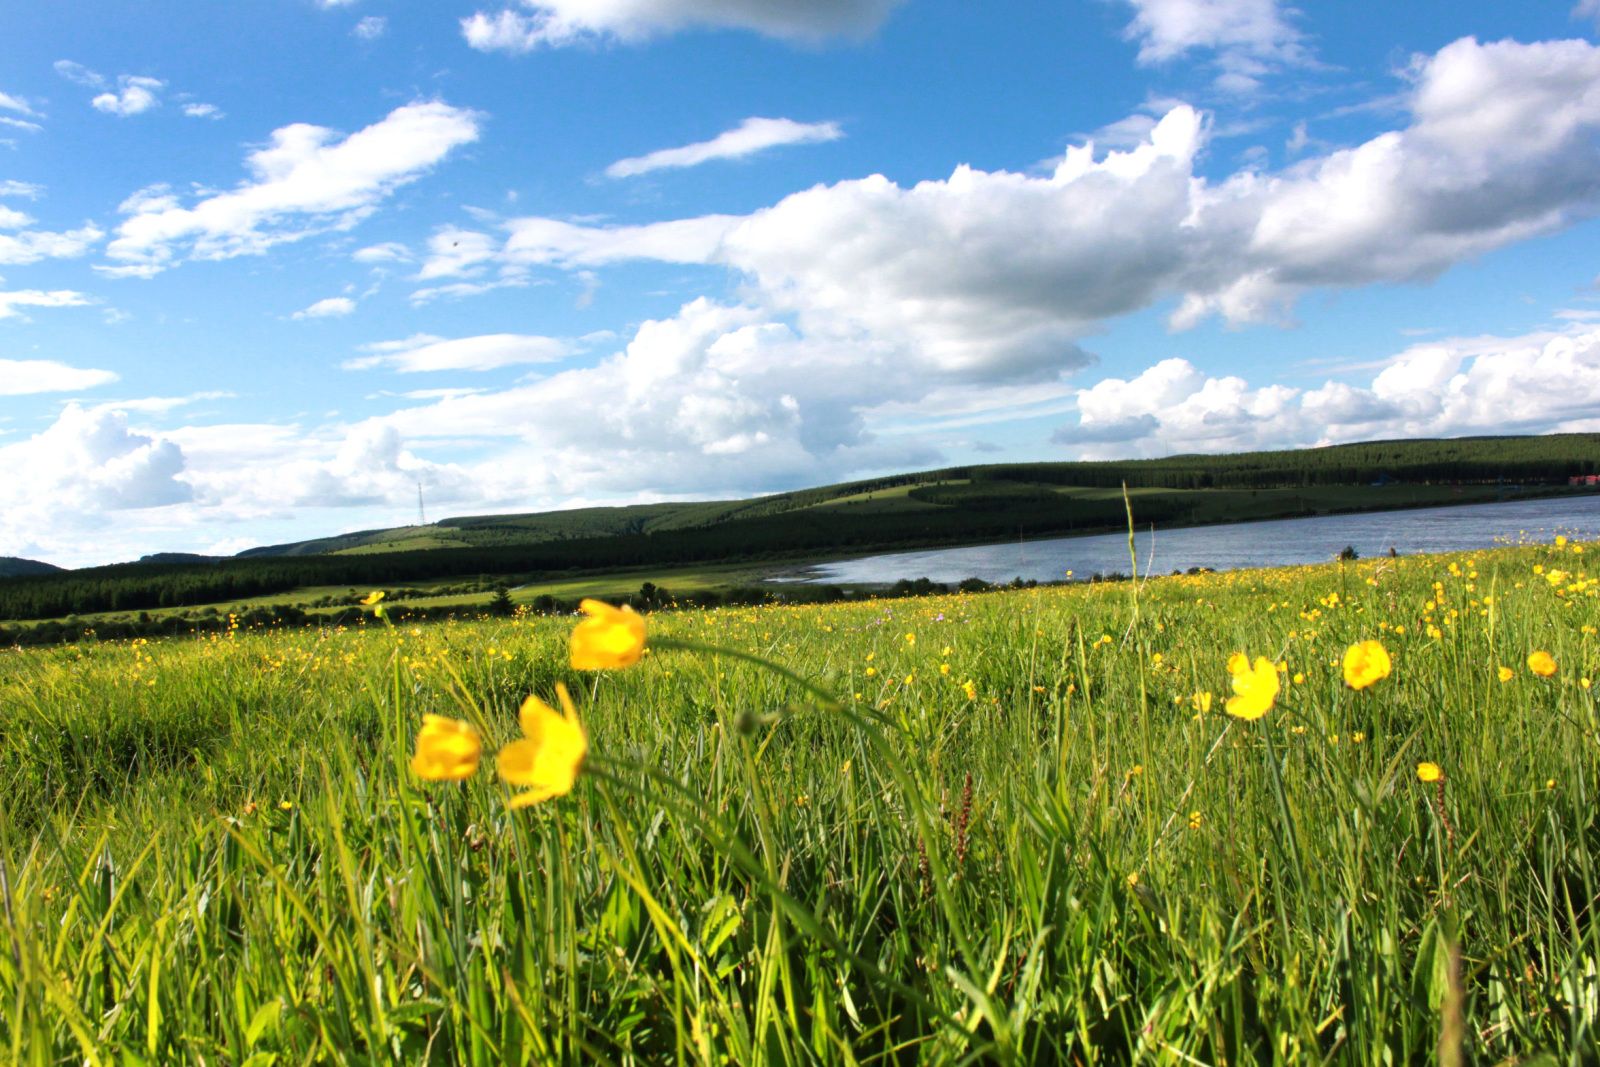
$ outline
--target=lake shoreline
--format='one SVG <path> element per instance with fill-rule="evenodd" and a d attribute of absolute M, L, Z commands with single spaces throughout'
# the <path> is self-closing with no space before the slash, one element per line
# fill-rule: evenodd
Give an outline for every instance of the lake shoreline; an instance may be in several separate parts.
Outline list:
<path fill-rule="evenodd" d="M 1024 541 L 990 540 L 928 547 L 865 552 L 829 557 L 778 572 L 762 580 L 782 585 L 838 585 L 848 588 L 885 588 L 901 580 L 915 580 L 924 576 L 947 585 L 963 579 L 908 573 L 880 580 L 851 578 L 829 573 L 830 568 L 860 561 L 924 555 L 939 555 L 986 548 L 1040 546 L 1110 537 L 1126 537 L 1125 532 L 1101 530 L 1080 533 L 1054 534 Z M 1593 501 L 1600 505 L 1600 489 L 1561 486 L 1544 491 L 1522 492 L 1509 499 L 1466 501 L 1458 504 L 1418 503 L 1379 508 L 1349 508 L 1298 515 L 1283 515 L 1266 518 L 1184 523 L 1140 525 L 1135 528 L 1139 538 L 1200 529 L 1221 530 L 1255 527 L 1277 523 L 1309 522 L 1433 511 L 1463 511 L 1551 501 Z M 1054 583 L 1089 580 L 1091 574 L 1083 573 L 1069 579 L 1062 575 L 1034 579 Z M 1120 566 L 1114 570 L 1099 569 L 1098 574 L 1129 574 L 1128 557 L 1124 552 Z M 1171 574 L 1173 570 L 1157 566 L 1149 572 L 1153 575 Z M 1397 551 L 1397 555 L 1425 554 L 1429 550 Z M 1255 565 L 1265 567 L 1293 564 L 1266 562 Z M 1334 548 L 1325 561 L 1333 561 L 1340 549 Z M 1143 557 L 1138 573 L 1145 574 Z M 1246 569 L 1241 567 L 1219 567 L 1211 569 Z M 1600 513 L 1596 513 L 1596 524 L 1600 528 Z M 1298 559 L 1297 563 L 1319 562 Z"/>

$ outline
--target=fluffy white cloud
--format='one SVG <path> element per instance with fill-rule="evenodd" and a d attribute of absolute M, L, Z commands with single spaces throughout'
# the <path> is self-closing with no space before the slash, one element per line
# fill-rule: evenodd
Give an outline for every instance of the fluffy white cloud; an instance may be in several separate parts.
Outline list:
<path fill-rule="evenodd" d="M 561 46 L 588 38 L 605 37 L 631 42 L 692 27 L 743 29 L 782 39 L 814 42 L 832 37 L 862 37 L 873 32 L 902 0 L 522 0 L 522 10 L 508 8 L 491 15 L 480 11 L 461 21 L 462 32 L 469 46 L 482 51 L 528 52 L 539 46 Z"/>
<path fill-rule="evenodd" d="M 662 169 L 691 167 L 713 160 L 742 158 L 775 147 L 833 141 L 843 137 L 843 132 L 835 122 L 801 123 L 785 118 L 752 117 L 712 139 L 679 147 L 658 150 L 642 156 L 623 159 L 610 165 L 605 172 L 611 178 L 630 177 Z"/>
<path fill-rule="evenodd" d="M 69 404 L 51 427 L 33 437 L 0 448 L 0 467 L 10 472 L 0 483 L 0 554 L 22 554 L 41 545 L 49 552 L 83 553 L 71 541 L 96 528 L 107 527 L 120 520 L 109 513 L 178 503 L 190 499 L 191 489 L 180 477 L 184 468 L 183 452 L 175 443 L 130 430 L 124 412 Z"/>
<path fill-rule="evenodd" d="M 117 89 L 99 94 L 91 99 L 91 105 L 97 110 L 120 117 L 127 117 L 143 113 L 159 106 L 160 100 L 158 95 L 166 84 L 161 80 L 149 77 L 122 75 L 117 78 Z"/>
<path fill-rule="evenodd" d="M 20 307 L 65 307 L 83 306 L 94 302 L 83 293 L 70 290 L 43 290 L 29 289 L 25 290 L 0 291 L 0 319 L 23 316 Z M 0 237 L 0 250 L 3 250 L 4 237 Z M 0 384 L 0 394 L 6 391 Z"/>
<path fill-rule="evenodd" d="M 215 105 L 208 103 L 185 103 L 182 108 L 183 113 L 186 117 L 219 120 L 225 117 L 224 113 Z"/>
<path fill-rule="evenodd" d="M 498 391 L 443 398 L 434 403 L 401 410 L 380 420 L 399 429 L 409 442 L 493 440 L 498 459 L 473 469 L 475 483 L 487 501 L 556 500 L 575 493 L 590 499 L 649 491 L 668 494 L 753 492 L 854 473 L 934 462 L 938 454 L 918 439 L 893 440 L 870 433 L 866 419 L 875 408 L 918 399 L 949 378 L 927 373 L 899 349 L 858 340 L 832 342 L 802 337 L 788 324 L 754 308 L 698 299 L 684 306 L 674 317 L 643 323 L 624 349 L 593 366 L 573 368 Z M 553 418 L 553 412 L 585 411 L 584 418 Z"/>
<path fill-rule="evenodd" d="M 1277 0 L 1126 0 L 1135 10 L 1135 18 L 1128 28 L 1128 36 L 1140 43 L 1139 61 L 1149 64 L 1169 60 L 1195 49 L 1217 50 L 1240 49 L 1263 56 L 1280 57 L 1298 48 L 1302 36 L 1287 22 Z"/>
<path fill-rule="evenodd" d="M 1236 322 L 1271 318 L 1309 288 L 1431 278 L 1458 262 L 1532 236 L 1553 232 L 1600 209 L 1600 48 L 1580 40 L 1524 44 L 1508 41 L 1482 44 L 1468 37 L 1412 64 L 1411 126 L 1303 163 L 1271 178 L 1240 174 L 1201 202 L 1202 210 L 1218 215 L 1248 209 L 1250 223 L 1232 266 L 1195 279 L 1175 320 L 1180 327 L 1214 311 Z"/>
<path fill-rule="evenodd" d="M 382 120 L 341 139 L 331 129 L 299 123 L 274 130 L 270 144 L 248 155 L 246 164 L 253 177 L 230 191 L 212 195 L 187 208 L 174 193 L 159 187 L 140 191 L 122 205 L 126 217 L 106 250 L 112 265 L 99 268 L 114 276 L 150 276 L 168 268 L 183 251 L 194 259 L 220 259 L 260 253 L 275 245 L 334 229 L 349 229 L 376 210 L 396 189 L 421 177 L 458 147 L 476 140 L 479 128 L 477 114 L 437 101 L 400 106 Z"/>
<path fill-rule="evenodd" d="M 319 300 L 292 315 L 293 319 L 305 319 L 339 317 L 351 314 L 356 308 L 355 301 L 347 297 L 332 297 Z"/>
<path fill-rule="evenodd" d="M 378 423 L 364 423 L 339 432 L 303 434 L 295 427 L 203 427 L 172 432 L 190 458 L 188 479 L 194 484 L 197 508 L 217 521 L 268 516 L 290 508 L 345 508 L 398 503 L 414 508 L 418 483 L 425 485 L 429 498 L 440 502 L 474 499 L 469 477 L 456 465 L 432 463 L 414 455 L 396 428 Z M 391 521 L 403 522 L 403 511 Z"/>
<path fill-rule="evenodd" d="M 111 371 L 73 367 L 53 360 L 13 360 L 0 358 L 0 396 L 10 396 L 83 390 L 116 381 L 119 377 Z"/>
<path fill-rule="evenodd" d="M 570 342 L 551 337 L 515 334 L 495 334 L 451 339 L 419 334 L 406 339 L 368 344 L 361 349 L 369 355 L 344 362 L 344 368 L 355 370 L 385 366 L 402 373 L 445 371 L 485 371 L 513 365 L 557 362 L 573 354 L 574 348 Z"/>
<path fill-rule="evenodd" d="M 14 197 L 28 199 L 36 199 L 43 194 L 43 187 L 36 184 L 19 181 L 12 179 L 0 180 L 0 197 Z"/>
<path fill-rule="evenodd" d="M 513 219 L 499 244 L 481 232 L 451 231 L 435 241 L 421 277 L 469 276 L 489 267 L 588 269 L 628 259 L 727 265 L 739 271 L 768 308 L 795 315 L 808 337 L 864 336 L 908 347 L 932 365 L 989 376 L 1038 374 L 1060 365 L 1060 352 L 1099 323 L 1164 299 L 1180 298 L 1172 322 L 1181 329 L 1215 313 L 1234 323 L 1281 319 L 1305 290 L 1432 278 L 1460 261 L 1600 213 L 1600 47 L 1581 41 L 1482 44 L 1469 37 L 1412 63 L 1409 124 L 1356 146 L 1312 157 L 1275 174 L 1244 170 L 1218 182 L 1197 175 L 1195 161 L 1208 137 L 1205 116 L 1185 105 L 1174 106 L 1130 149 L 1099 154 L 1092 143 L 1071 147 L 1052 173 L 1042 177 L 961 166 L 947 179 L 903 187 L 880 176 L 811 188 L 746 217 L 711 216 L 632 226 L 595 226 L 543 218 Z"/>
<path fill-rule="evenodd" d="M 364 247 L 353 253 L 351 258 L 357 262 L 367 264 L 374 264 L 390 262 L 406 262 L 412 259 L 410 251 L 404 244 L 397 242 L 385 242 L 380 244 Z"/>
<path fill-rule="evenodd" d="M 1282 66 L 1303 66 L 1312 62 L 1301 35 L 1288 21 L 1278 0 L 1126 0 L 1136 12 L 1125 36 L 1139 42 L 1139 63 L 1146 64 L 1166 62 L 1194 50 L 1212 51 L 1217 69 L 1216 86 L 1226 92 L 1245 93 L 1258 89 L 1261 77 Z"/>
<path fill-rule="evenodd" d="M 41 231 L 25 230 L 14 233 L 0 233 L 0 264 L 23 265 L 49 258 L 73 258 L 83 254 L 104 236 L 103 232 L 92 224 L 86 224 L 81 229 L 66 231 Z"/>
<path fill-rule="evenodd" d="M 1237 376 L 1209 377 L 1184 359 L 1166 359 L 1131 380 L 1108 378 L 1077 393 L 1079 421 L 1061 429 L 1054 439 L 1085 458 L 1108 458 L 1190 451 L 1217 452 L 1322 445 L 1383 438 L 1448 437 L 1475 434 L 1592 431 L 1600 428 L 1600 329 L 1589 323 L 1565 331 L 1510 338 L 1488 337 L 1416 345 L 1395 356 L 1366 386 L 1332 381 L 1309 391 L 1274 385 L 1256 388 Z"/>
<path fill-rule="evenodd" d="M 38 117 L 37 112 L 30 107 L 24 99 L 4 92 L 0 92 L 0 110 L 9 110 L 30 117 Z"/>
<path fill-rule="evenodd" d="M 375 40 L 383 36 L 387 29 L 387 19 L 382 16 L 368 16 L 361 19 L 352 29 L 352 34 L 361 39 L 370 41 Z"/>
<path fill-rule="evenodd" d="M 21 211 L 0 205 L 0 229 L 18 229 L 28 226 L 35 221 L 32 217 Z"/>

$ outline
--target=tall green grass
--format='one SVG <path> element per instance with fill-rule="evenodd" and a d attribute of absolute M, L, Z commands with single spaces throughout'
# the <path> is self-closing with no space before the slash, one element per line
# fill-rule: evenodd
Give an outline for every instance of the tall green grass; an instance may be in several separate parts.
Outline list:
<path fill-rule="evenodd" d="M 231 637 L 0 653 L 0 858 L 6 883 L 0 958 L 0 1059 L 20 1064 L 1031 1063 L 1594 1063 L 1600 1040 L 1600 852 L 1596 626 L 1600 615 L 1584 554 L 1550 547 L 1162 580 L 1124 584 L 847 605 L 655 614 L 651 654 L 628 670 L 582 675 L 566 667 L 568 621 L 536 619 Z M 516 707 L 528 692 L 551 698 L 558 680 L 574 690 L 592 753 L 572 795 L 515 813 L 489 767 L 463 786 L 424 785 L 405 766 L 424 711 L 474 719 L 486 732 L 486 752 L 517 735 Z M 1285 690 L 1263 720 L 1243 723 L 1222 712 L 1232 651 L 1281 660 Z M 1348 643 L 1374 637 L 1394 653 L 1394 674 L 1361 693 L 1345 688 L 1336 662 Z M 1538 647 L 1561 664 L 1554 678 L 1534 677 L 1523 662 Z M 1415 779 L 1421 759 L 1445 769 L 1443 791 Z M 723 654 L 667 647 L 676 640 L 725 647 Z"/>

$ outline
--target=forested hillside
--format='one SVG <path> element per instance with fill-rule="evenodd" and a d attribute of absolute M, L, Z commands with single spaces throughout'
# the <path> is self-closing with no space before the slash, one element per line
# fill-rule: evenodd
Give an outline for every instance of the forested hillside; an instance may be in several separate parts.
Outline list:
<path fill-rule="evenodd" d="M 1192 524 L 1493 499 L 1565 488 L 1572 477 L 1600 473 L 1600 434 L 1378 442 L 1319 449 L 1117 462 L 961 466 L 853 482 L 741 501 L 675 503 L 446 520 L 436 525 L 350 535 L 258 550 L 218 562 L 118 565 L 53 574 L 0 578 L 0 620 L 43 619 L 103 611 L 140 611 L 275 595 L 310 586 L 379 586 L 467 576 L 501 576 L 514 580 L 646 566 L 789 558 L 1101 530 L 1124 524 L 1123 483 L 1132 491 L 1135 517 L 1142 524 Z"/>

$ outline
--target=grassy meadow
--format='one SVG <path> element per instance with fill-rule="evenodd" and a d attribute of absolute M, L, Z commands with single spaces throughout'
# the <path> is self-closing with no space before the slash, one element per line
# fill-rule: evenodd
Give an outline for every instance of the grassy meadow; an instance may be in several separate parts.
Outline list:
<path fill-rule="evenodd" d="M 1600 1043 L 1600 717 L 1589 681 L 1600 676 L 1598 546 L 1543 544 L 1477 553 L 909 600 L 654 613 L 638 665 L 589 673 L 569 666 L 570 619 L 520 618 L 414 626 L 371 618 L 358 627 L 0 651 L 0 1055 L 17 1064 L 338 1064 L 1484 1063 L 1594 1064 Z M 520 735 L 517 708 L 530 693 L 554 703 L 557 683 L 571 687 L 590 752 L 571 793 L 513 811 L 493 753 Z M 424 713 L 467 719 L 483 734 L 483 766 L 465 783 L 424 783 L 408 767 Z M 1225 712 L 1233 653 L 1268 657 L 1282 684 L 1270 711 L 1248 722 Z M 1361 640 L 1382 642 L 1393 672 L 1359 691 L 1345 685 L 1340 659 Z M 1555 660 L 1549 677 L 1527 665 L 1536 650 Z"/>

